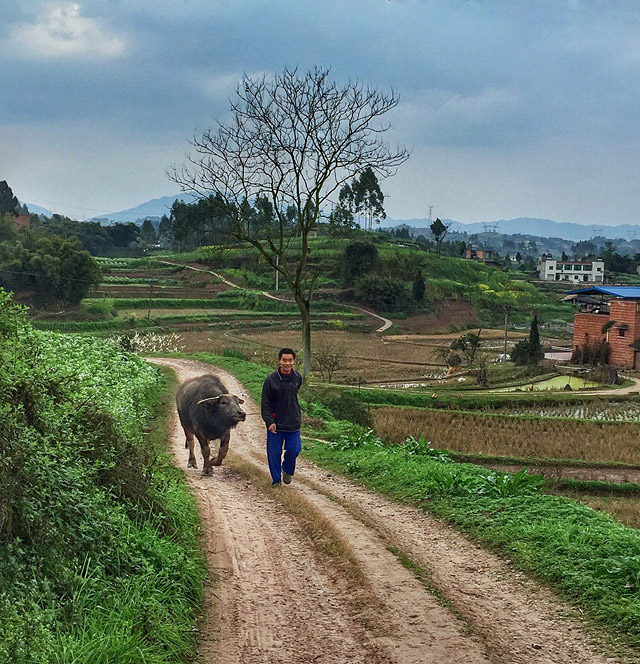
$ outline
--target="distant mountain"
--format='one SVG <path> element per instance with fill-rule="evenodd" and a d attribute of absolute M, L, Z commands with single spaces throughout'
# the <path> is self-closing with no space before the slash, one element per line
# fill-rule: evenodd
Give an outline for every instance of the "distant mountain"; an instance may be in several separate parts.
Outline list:
<path fill-rule="evenodd" d="M 167 196 L 150 200 L 135 207 L 116 212 L 110 213 L 92 218 L 91 221 L 108 222 L 106 221 L 125 223 L 130 222 L 134 222 L 148 218 L 159 218 L 166 214 L 168 215 L 173 203 L 177 200 L 182 200 L 186 202 L 191 202 L 195 199 L 192 195 L 184 193 L 172 196 Z"/>
<path fill-rule="evenodd" d="M 30 203 L 22 203 L 28 206 L 30 214 L 35 214 L 50 217 L 54 214 L 49 210 L 40 206 Z"/>
<path fill-rule="evenodd" d="M 618 225 L 585 225 L 577 223 L 558 222 L 551 220 L 526 217 L 506 220 L 481 221 L 470 223 L 464 223 L 449 219 L 443 219 L 444 224 L 451 224 L 451 231 L 471 234 L 482 233 L 490 229 L 502 234 L 518 234 L 551 238 L 559 238 L 574 242 L 591 239 L 595 237 L 603 237 L 614 240 L 619 239 L 629 240 L 640 236 L 640 226 L 628 224 Z M 158 219 L 169 212 L 175 200 L 191 202 L 196 198 L 192 195 L 183 193 L 172 196 L 166 196 L 150 200 L 135 207 L 95 217 L 91 221 L 112 222 L 134 222 L 149 218 Z M 397 219 L 388 217 L 381 223 L 381 227 L 386 228 L 405 225 L 428 232 L 430 223 L 428 218 Z M 45 208 L 28 205 L 30 210 L 37 213 Z M 52 215 L 47 209 L 43 214 Z"/>
<path fill-rule="evenodd" d="M 494 230 L 498 233 L 511 235 L 516 234 L 554 238 L 559 238 L 576 242 L 582 240 L 588 240 L 594 237 L 605 237 L 611 239 L 630 239 L 640 236 L 640 226 L 626 224 L 614 226 L 589 226 L 576 223 L 558 222 L 546 219 L 528 218 L 517 218 L 508 220 L 496 220 L 488 222 L 482 222 L 464 223 L 448 219 L 441 220 L 446 224 L 451 224 L 450 230 L 454 232 L 465 232 L 469 234 L 483 233 L 489 230 Z M 429 229 L 430 222 L 428 218 L 418 219 L 392 219 L 388 218 L 382 223 L 383 227 L 391 227 L 405 224 L 413 228 Z"/>

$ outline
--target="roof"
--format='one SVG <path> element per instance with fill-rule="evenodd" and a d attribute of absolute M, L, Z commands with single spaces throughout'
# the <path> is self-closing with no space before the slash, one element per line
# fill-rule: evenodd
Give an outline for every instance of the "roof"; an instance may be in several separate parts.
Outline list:
<path fill-rule="evenodd" d="M 606 295 L 616 298 L 631 300 L 640 300 L 640 287 L 626 286 L 593 286 L 588 288 L 569 291 L 566 293 L 570 295 L 574 294 L 595 295 L 597 294 Z"/>

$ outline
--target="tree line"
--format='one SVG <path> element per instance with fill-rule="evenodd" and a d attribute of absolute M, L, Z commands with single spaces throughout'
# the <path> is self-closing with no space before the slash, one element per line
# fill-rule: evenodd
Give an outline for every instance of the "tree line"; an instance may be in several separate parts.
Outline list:
<path fill-rule="evenodd" d="M 58 300 L 77 303 L 94 287 L 101 282 L 101 270 L 77 237 L 49 232 L 36 215 L 31 216 L 31 229 L 17 228 L 14 222 L 15 217 L 24 213 L 24 207 L 20 205 L 6 181 L 1 181 L 0 186 L 0 286 L 9 291 L 30 293 L 38 303 L 43 304 Z"/>

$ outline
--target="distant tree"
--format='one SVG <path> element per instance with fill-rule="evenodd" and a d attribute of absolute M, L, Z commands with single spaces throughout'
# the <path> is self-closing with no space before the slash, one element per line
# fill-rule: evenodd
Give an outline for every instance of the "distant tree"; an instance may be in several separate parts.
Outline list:
<path fill-rule="evenodd" d="M 442 222 L 439 218 L 437 218 L 429 227 L 432 235 L 436 244 L 436 251 L 437 255 L 440 255 L 442 245 L 443 241 L 449 230 L 449 227 Z"/>
<path fill-rule="evenodd" d="M 421 271 L 417 271 L 414 278 L 412 286 L 412 290 L 414 301 L 418 302 L 422 301 L 424 297 L 426 288 L 425 282 Z"/>
<path fill-rule="evenodd" d="M 456 340 L 452 341 L 450 348 L 453 350 L 458 350 L 462 352 L 467 362 L 468 367 L 472 366 L 477 353 L 481 345 L 481 329 L 479 329 L 477 333 L 469 332 L 462 335 Z"/>
<path fill-rule="evenodd" d="M 578 260 L 583 257 L 594 256 L 597 250 L 596 245 L 592 242 L 583 240 L 576 243 L 572 245 L 571 250 L 574 260 Z M 563 260 L 569 260 L 563 257 L 562 261 Z M 563 256 L 567 256 L 566 255 L 563 251 Z"/>
<path fill-rule="evenodd" d="M 329 217 L 330 235 L 345 237 L 351 235 L 352 231 L 359 226 L 355 223 L 354 213 L 355 205 L 353 192 L 351 186 L 347 183 L 341 189 L 339 193 L 339 200 L 337 205 L 332 211 Z"/>
<path fill-rule="evenodd" d="M 567 261 L 569 260 L 567 255 L 564 250 L 563 252 L 562 250 L 561 260 L 563 261 Z"/>
<path fill-rule="evenodd" d="M 257 228 L 267 227 L 273 227 L 276 222 L 276 217 L 272 202 L 267 196 L 258 195 L 255 202 L 256 217 L 255 222 Z"/>
<path fill-rule="evenodd" d="M 536 365 L 544 356 L 541 345 L 540 340 L 537 315 L 535 315 L 531 323 L 529 337 L 527 340 L 520 340 L 515 344 L 510 356 L 511 361 L 520 366 L 527 365 Z"/>
<path fill-rule="evenodd" d="M 522 260 L 522 256 L 519 250 L 516 254 L 515 258 L 518 263 L 520 263 Z"/>
<path fill-rule="evenodd" d="M 317 344 L 313 358 L 313 366 L 320 374 L 324 381 L 325 377 L 327 381 L 331 382 L 334 373 L 343 363 L 344 355 L 338 346 L 334 344 L 324 343 L 322 342 Z"/>
<path fill-rule="evenodd" d="M 101 282 L 101 270 L 89 253 L 83 249 L 79 240 L 73 237 L 65 238 L 54 235 L 46 235 L 42 233 L 27 232 L 23 240 L 12 245 L 7 242 L 0 244 L 0 286 L 15 291 L 27 289 L 32 290 L 39 301 L 44 302 L 59 300 L 75 303 L 79 302 L 91 289 Z"/>
<path fill-rule="evenodd" d="M 453 352 L 449 352 L 446 362 L 449 367 L 457 367 L 461 365 L 462 361 L 460 357 L 457 353 Z"/>
<path fill-rule="evenodd" d="M 0 242 L 7 241 L 12 242 L 15 240 L 17 233 L 13 219 L 13 215 L 9 213 L 0 214 Z"/>
<path fill-rule="evenodd" d="M 451 256 L 456 258 L 464 255 L 467 245 L 465 241 L 458 240 L 454 241 L 446 241 L 442 243 L 441 250 L 441 255 Z"/>
<path fill-rule="evenodd" d="M 342 258 L 342 273 L 344 284 L 347 286 L 352 285 L 354 281 L 376 268 L 378 253 L 376 246 L 372 242 L 358 241 L 351 241 L 345 248 Z"/>
<path fill-rule="evenodd" d="M 14 194 L 7 182 L 8 181 L 0 181 L 0 216 L 1 216 L 7 213 L 17 216 L 20 205 L 18 198 Z"/>
<path fill-rule="evenodd" d="M 131 222 L 125 223 L 118 223 L 105 227 L 105 229 L 111 239 L 112 243 L 116 247 L 124 248 L 128 247 L 137 241 L 140 232 L 140 228 L 136 224 Z"/>
<path fill-rule="evenodd" d="M 386 214 L 383 207 L 384 201 L 384 195 L 380 188 L 377 176 L 371 167 L 367 166 L 353 181 L 351 187 L 355 209 L 356 213 L 364 215 L 364 229 L 372 230 L 373 223 L 380 223 L 380 220 L 386 218 Z"/>
<path fill-rule="evenodd" d="M 146 246 L 153 245 L 157 243 L 158 239 L 157 233 L 152 221 L 149 219 L 145 219 L 142 224 L 140 231 L 139 238 L 141 243 Z"/>
<path fill-rule="evenodd" d="M 161 245 L 165 247 L 171 246 L 174 237 L 173 232 L 173 225 L 169 217 L 165 213 L 161 219 L 159 223 L 158 230 L 158 239 Z"/>

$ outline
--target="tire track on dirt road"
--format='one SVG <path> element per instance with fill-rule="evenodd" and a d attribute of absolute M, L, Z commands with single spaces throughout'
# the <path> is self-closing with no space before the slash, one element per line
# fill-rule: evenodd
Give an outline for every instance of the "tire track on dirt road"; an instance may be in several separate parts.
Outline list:
<path fill-rule="evenodd" d="M 207 591 L 204 622 L 200 634 L 200 653 L 204 663 L 249 664 L 265 662 L 343 664 L 347 662 L 378 664 L 468 663 L 535 664 L 599 664 L 621 661 L 598 654 L 580 623 L 567 618 L 568 607 L 558 602 L 551 593 L 511 569 L 509 565 L 422 511 L 394 503 L 300 459 L 293 485 L 275 489 L 300 498 L 325 517 L 347 543 L 365 578 L 372 605 L 356 611 L 350 596 L 359 592 L 340 571 L 339 565 L 315 546 L 296 517 L 270 492 L 264 452 L 264 427 L 259 415 L 252 415 L 232 433 L 231 451 L 242 463 L 250 466 L 265 479 L 252 481 L 227 466 L 215 469 L 213 477 L 203 477 L 198 470 L 185 471 L 199 502 L 209 566 L 218 583 Z M 187 360 L 157 358 L 150 360 L 174 369 L 181 381 L 205 373 L 217 373 L 231 392 L 245 391 L 234 376 L 206 364 Z M 390 551 L 398 549 L 425 572 L 429 582 L 454 610 L 449 609 Z M 179 467 L 187 465 L 183 434 L 176 419 L 173 448 Z M 246 406 L 247 413 L 258 413 L 258 406 L 249 397 Z"/>

